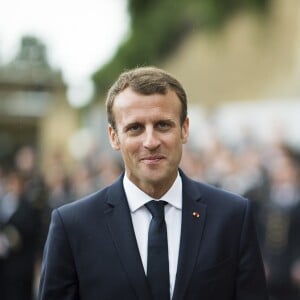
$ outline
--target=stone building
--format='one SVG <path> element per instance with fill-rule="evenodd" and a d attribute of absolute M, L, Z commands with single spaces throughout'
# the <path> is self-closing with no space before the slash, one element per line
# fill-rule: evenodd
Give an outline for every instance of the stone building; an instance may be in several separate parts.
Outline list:
<path fill-rule="evenodd" d="M 61 71 L 53 70 L 47 62 L 45 46 L 38 40 L 32 37 L 24 37 L 21 42 L 21 46 L 14 60 L 8 64 L 0 67 L 0 163 L 9 166 L 13 164 L 16 152 L 22 147 L 26 145 L 32 146 L 36 148 L 39 155 L 39 161 L 41 169 L 45 168 L 51 160 L 51 155 L 58 150 L 62 155 L 69 156 L 66 142 L 70 136 L 77 128 L 77 113 L 72 109 L 68 103 L 66 93 L 66 85 L 63 80 Z"/>

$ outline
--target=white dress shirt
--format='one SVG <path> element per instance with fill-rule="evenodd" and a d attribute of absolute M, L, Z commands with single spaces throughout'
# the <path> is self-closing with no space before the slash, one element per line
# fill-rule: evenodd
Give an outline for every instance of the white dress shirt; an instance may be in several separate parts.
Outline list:
<path fill-rule="evenodd" d="M 154 199 L 145 193 L 132 183 L 125 174 L 123 181 L 123 184 L 127 198 L 131 214 L 133 225 L 138 246 L 145 273 L 147 274 L 147 257 L 148 235 L 149 225 L 152 217 L 150 211 L 143 205 L 152 200 L 163 200 L 168 203 L 165 207 L 165 217 L 167 229 L 169 263 L 170 285 L 170 292 L 171 298 L 173 294 L 177 269 L 181 230 L 182 208 L 182 181 L 178 172 L 176 180 L 167 193 L 159 199 Z"/>

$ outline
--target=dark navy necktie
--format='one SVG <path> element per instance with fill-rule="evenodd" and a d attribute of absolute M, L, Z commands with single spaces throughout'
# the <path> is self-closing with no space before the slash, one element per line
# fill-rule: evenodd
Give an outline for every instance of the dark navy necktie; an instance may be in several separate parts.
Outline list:
<path fill-rule="evenodd" d="M 147 276 L 153 296 L 154 300 L 169 300 L 170 298 L 169 268 L 168 252 L 167 231 L 165 219 L 164 214 L 164 206 L 168 203 L 164 201 L 158 201 L 152 200 L 145 205 L 152 214 L 152 219 L 150 223 L 148 235 L 148 249 L 147 272 Z"/>

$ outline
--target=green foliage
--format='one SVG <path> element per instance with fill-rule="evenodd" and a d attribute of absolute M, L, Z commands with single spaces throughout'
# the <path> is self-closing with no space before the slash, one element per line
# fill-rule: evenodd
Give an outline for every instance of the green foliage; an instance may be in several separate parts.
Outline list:
<path fill-rule="evenodd" d="M 267 5 L 268 0 L 129 0 L 128 7 L 131 18 L 131 32 L 128 39 L 122 43 L 113 59 L 96 72 L 93 77 L 96 90 L 96 94 L 103 95 L 121 71 L 138 66 L 156 64 L 172 51 L 188 31 L 199 28 L 219 27 L 225 21 L 228 16 L 237 10 L 242 8 L 249 9 L 258 9 L 262 11 Z"/>

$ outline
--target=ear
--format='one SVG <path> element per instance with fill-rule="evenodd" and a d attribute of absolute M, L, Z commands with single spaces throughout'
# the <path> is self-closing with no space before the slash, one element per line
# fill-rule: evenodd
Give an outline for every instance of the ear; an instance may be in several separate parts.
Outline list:
<path fill-rule="evenodd" d="M 113 149 L 116 150 L 120 150 L 120 145 L 118 136 L 116 130 L 110 125 L 109 124 L 108 130 L 110 143 Z"/>
<path fill-rule="evenodd" d="M 181 136 L 182 144 L 186 144 L 188 140 L 189 134 L 189 118 L 187 117 L 184 122 L 181 129 Z"/>

